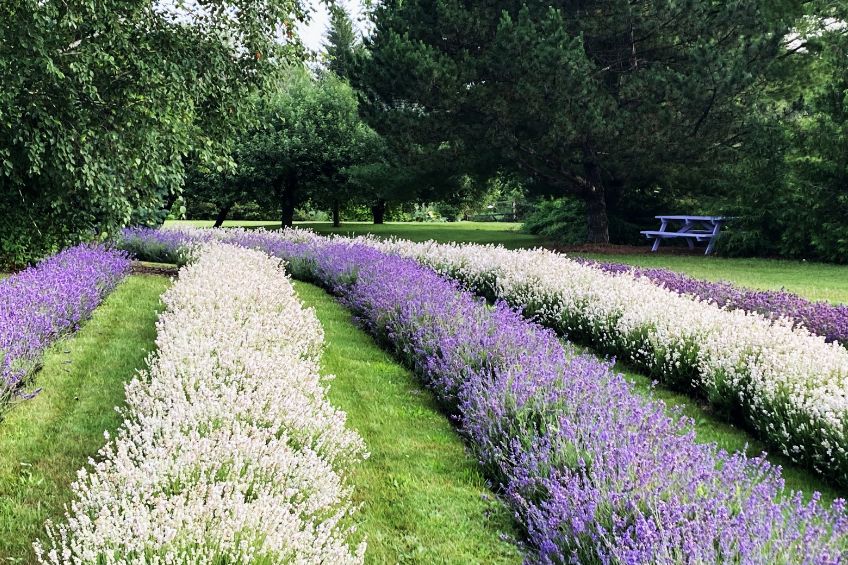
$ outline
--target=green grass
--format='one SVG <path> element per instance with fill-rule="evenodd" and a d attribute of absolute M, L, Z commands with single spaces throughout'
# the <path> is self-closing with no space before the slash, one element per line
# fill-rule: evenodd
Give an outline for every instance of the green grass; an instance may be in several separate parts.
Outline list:
<path fill-rule="evenodd" d="M 334 228 L 330 222 L 296 222 L 297 227 L 312 229 L 321 234 L 359 235 L 372 234 L 383 237 L 395 236 L 414 241 L 426 241 L 432 239 L 441 242 L 492 243 L 501 244 L 509 248 L 524 248 L 542 245 L 545 241 L 538 236 L 523 233 L 519 231 L 521 223 L 490 222 L 403 223 L 399 222 L 390 222 L 378 225 L 366 222 L 343 222 L 339 228 Z M 257 221 L 229 221 L 224 223 L 224 227 L 263 227 L 267 229 L 279 229 L 279 222 Z M 166 227 L 186 225 L 194 227 L 212 227 L 213 221 L 166 221 Z"/>
<path fill-rule="evenodd" d="M 355 468 L 352 478 L 356 501 L 363 504 L 358 516 L 361 531 L 368 540 L 367 563 L 519 563 L 521 558 L 515 546 L 498 538 L 501 532 L 513 537 L 513 525 L 507 509 L 488 492 L 475 460 L 466 451 L 461 439 L 437 407 L 430 393 L 419 386 L 411 373 L 380 348 L 367 334 L 353 325 L 350 313 L 318 287 L 295 281 L 298 295 L 306 305 L 314 307 L 325 331 L 325 350 L 322 362 L 323 370 L 335 376 L 329 396 L 334 405 L 347 412 L 349 425 L 363 436 L 371 454 L 370 458 Z"/>
<path fill-rule="evenodd" d="M 711 280 L 725 280 L 748 288 L 777 290 L 783 288 L 812 300 L 824 300 L 841 303 L 848 303 L 848 266 L 798 261 L 767 259 L 743 259 L 697 256 L 671 255 L 661 253 L 653 254 L 597 254 L 580 252 L 574 254 L 602 261 L 624 263 L 646 267 L 660 267 L 684 273 L 697 278 Z"/>
<path fill-rule="evenodd" d="M 0 424 L 0 562 L 31 562 L 34 558 L 30 543 L 43 535 L 44 520 L 60 518 L 71 496 L 70 485 L 76 477 L 76 473 L 104 443 L 103 430 L 115 431 L 121 419 L 112 408 L 124 402 L 124 385 L 143 365 L 146 355 L 154 347 L 155 323 L 159 309 L 159 296 L 169 284 L 167 277 L 131 276 L 111 294 L 77 333 L 59 341 L 45 354 L 43 369 L 36 374 L 36 384 L 44 389 L 34 399 L 17 404 Z"/>

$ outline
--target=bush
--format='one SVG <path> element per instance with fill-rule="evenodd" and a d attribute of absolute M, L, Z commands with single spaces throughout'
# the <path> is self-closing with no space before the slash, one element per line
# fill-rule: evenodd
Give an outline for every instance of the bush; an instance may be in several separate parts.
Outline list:
<path fill-rule="evenodd" d="M 566 245 L 584 243 L 587 235 L 586 213 L 584 204 L 575 198 L 562 198 L 554 200 L 542 200 L 528 213 L 525 219 L 523 229 L 532 234 L 540 235 L 557 243 Z"/>

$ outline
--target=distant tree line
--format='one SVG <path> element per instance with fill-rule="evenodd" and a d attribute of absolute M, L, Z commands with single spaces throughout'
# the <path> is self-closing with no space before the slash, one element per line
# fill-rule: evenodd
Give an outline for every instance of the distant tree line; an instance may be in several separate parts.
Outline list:
<path fill-rule="evenodd" d="M 340 222 L 346 218 L 462 217 L 508 193 L 511 200 L 537 202 L 527 227 L 561 241 L 632 243 L 658 212 L 726 213 L 735 218 L 721 246 L 724 253 L 777 255 L 848 261 L 848 8 L 843 2 L 651 0 L 559 1 L 543 5 L 507 0 L 385 0 L 370 7 L 371 32 L 363 38 L 341 5 L 331 5 L 331 26 L 320 65 L 310 61 L 295 30 L 306 11 L 300 0 L 246 0 L 234 12 L 226 0 L 191 3 L 25 0 L 0 6 L 0 163 L 0 263 L 21 264 L 75 241 L 105 237 L 131 222 L 154 225 L 187 212 L 223 220 L 238 214 L 273 215 L 282 226 L 311 213 Z"/>

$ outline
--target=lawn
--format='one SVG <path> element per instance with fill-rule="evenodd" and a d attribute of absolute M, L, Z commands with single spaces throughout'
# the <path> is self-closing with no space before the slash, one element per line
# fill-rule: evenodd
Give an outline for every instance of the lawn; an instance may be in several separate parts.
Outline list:
<path fill-rule="evenodd" d="M 475 460 L 466 452 L 461 439 L 437 407 L 430 393 L 419 386 L 411 372 L 400 365 L 365 333 L 353 324 L 350 313 L 319 287 L 295 281 L 295 287 L 301 300 L 314 309 L 325 330 L 325 349 L 322 361 L 324 371 L 335 375 L 329 397 L 333 404 L 347 413 L 349 425 L 363 437 L 371 454 L 370 458 L 353 470 L 354 498 L 363 505 L 357 516 L 360 531 L 367 537 L 368 547 L 366 562 L 374 563 L 521 563 L 521 558 L 514 544 L 501 539 L 501 534 L 514 537 L 510 513 L 488 490 Z"/>
<path fill-rule="evenodd" d="M 45 519 L 61 517 L 64 505 L 71 499 L 70 485 L 77 473 L 104 443 L 103 430 L 116 430 L 121 418 L 112 408 L 123 403 L 124 385 L 144 363 L 145 356 L 154 348 L 155 328 L 160 296 L 169 283 L 167 278 L 156 276 L 130 276 L 111 293 L 78 332 L 57 342 L 45 353 L 43 369 L 36 374 L 37 384 L 44 389 L 35 398 L 15 406 L 0 425 L 0 562 L 31 562 L 34 558 L 30 543 L 42 535 Z"/>

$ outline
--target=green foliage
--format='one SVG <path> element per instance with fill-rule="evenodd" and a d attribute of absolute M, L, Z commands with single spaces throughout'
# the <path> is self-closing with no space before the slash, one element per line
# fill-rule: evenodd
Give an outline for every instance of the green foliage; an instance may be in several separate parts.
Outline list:
<path fill-rule="evenodd" d="M 803 49 L 791 55 L 775 79 L 778 84 L 791 86 L 775 93 L 748 121 L 752 132 L 736 159 L 717 172 L 713 185 L 719 188 L 718 204 L 735 219 L 720 241 L 720 250 L 727 255 L 774 255 L 839 262 L 848 262 L 848 107 L 848 30 L 840 27 L 824 33 L 814 20 L 806 19 L 811 35 L 802 42 Z M 848 11 L 832 14 L 843 21 L 848 17 Z"/>
<path fill-rule="evenodd" d="M 390 0 L 375 9 L 375 31 L 368 43 L 370 50 L 354 80 L 367 99 L 370 122 L 395 145 L 410 144 L 426 148 L 446 148 L 457 153 L 453 161 L 470 169 L 492 163 L 518 170 L 557 195 L 572 194 L 586 201 L 590 241 L 607 241 L 606 194 L 615 192 L 622 201 L 633 193 L 668 183 L 676 168 L 712 167 L 728 146 L 746 134 L 744 119 L 768 63 L 777 55 L 788 22 L 784 4 L 764 0 L 707 3 L 694 0 L 635 2 L 620 0 L 531 4 L 509 0 L 483 1 Z"/>
<path fill-rule="evenodd" d="M 274 83 L 253 101 L 257 108 L 257 120 L 254 126 L 246 129 L 235 138 L 233 156 L 236 163 L 235 170 L 222 172 L 201 166 L 192 172 L 187 190 L 187 197 L 195 207 L 204 202 L 220 208 L 253 202 L 266 209 L 281 209 L 283 223 L 290 224 L 294 217 L 295 209 L 307 205 L 327 209 L 335 199 L 347 200 L 351 198 L 344 188 L 355 186 L 345 182 L 347 171 L 359 163 L 366 162 L 377 150 L 379 139 L 359 118 L 356 99 L 349 85 L 330 72 L 315 76 L 299 65 L 282 70 Z"/>
<path fill-rule="evenodd" d="M 343 6 L 337 4 L 330 7 L 330 27 L 325 45 L 328 70 L 340 78 L 347 79 L 352 72 L 358 52 L 362 49 L 362 45 L 358 40 L 350 16 Z"/>
<path fill-rule="evenodd" d="M 815 66 L 819 77 L 810 87 L 804 98 L 804 106 L 794 122 L 792 130 L 792 148 L 787 157 L 791 188 L 785 198 L 787 215 L 781 250 L 785 255 L 817 258 L 829 261 L 848 262 L 848 30 L 843 29 L 823 35 L 818 42 Z M 848 7 L 840 14 L 845 22 L 848 17 Z"/>
<path fill-rule="evenodd" d="M 0 216 L 0 253 L 7 262 L 20 263 L 74 241 L 105 235 L 128 222 L 138 210 L 140 219 L 157 220 L 143 211 L 159 209 L 179 192 L 183 178 L 183 160 L 187 157 L 227 168 L 230 137 L 249 113 L 249 94 L 257 89 L 278 62 L 299 58 L 300 48 L 295 36 L 284 44 L 275 40 L 279 29 L 293 31 L 303 14 L 299 0 L 247 0 L 238 2 L 238 11 L 226 0 L 206 0 L 190 12 L 183 2 L 165 3 L 149 0 L 24 0 L 0 4 L 0 186 L 0 207 L 10 212 Z"/>
<path fill-rule="evenodd" d="M 557 243 L 566 245 L 583 243 L 586 239 L 585 205 L 580 201 L 573 198 L 563 198 L 554 200 L 543 200 L 538 203 L 524 220 L 524 230 L 529 233 L 540 235 Z"/>

